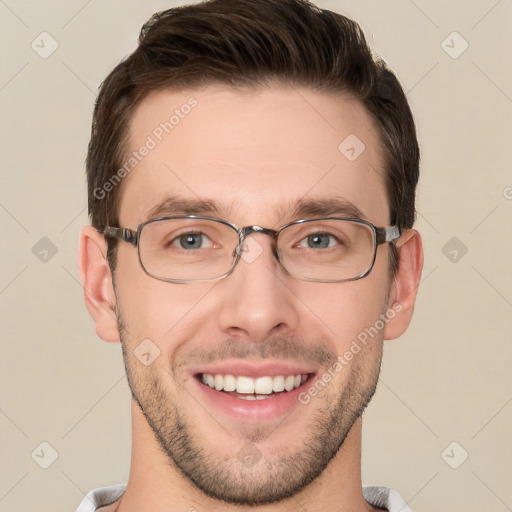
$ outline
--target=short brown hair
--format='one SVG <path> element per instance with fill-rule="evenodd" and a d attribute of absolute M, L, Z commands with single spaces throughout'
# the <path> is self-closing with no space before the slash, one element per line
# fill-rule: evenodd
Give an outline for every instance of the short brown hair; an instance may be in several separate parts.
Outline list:
<path fill-rule="evenodd" d="M 117 66 L 101 85 L 94 111 L 91 137 L 87 155 L 88 207 L 92 224 L 100 230 L 108 225 L 117 226 L 121 184 L 104 193 L 104 186 L 119 170 L 125 160 L 129 122 L 134 109 L 148 93 L 163 88 L 199 88 L 214 82 L 235 87 L 260 87 L 266 84 L 278 83 L 305 86 L 321 92 L 347 93 L 359 99 L 372 115 L 380 134 L 386 174 L 386 186 L 392 223 L 402 228 L 411 228 L 415 219 L 415 191 L 419 176 L 419 152 L 414 121 L 404 92 L 396 77 L 381 59 L 373 57 L 359 24 L 342 15 L 319 8 L 306 0 L 210 0 L 205 2 L 173 8 L 154 14 L 142 28 L 137 49 Z M 109 261 L 113 269 L 115 261 L 115 240 L 109 240 Z M 392 275 L 397 270 L 397 252 L 392 247 L 391 258 Z M 99 198 L 98 189 L 103 191 Z"/>

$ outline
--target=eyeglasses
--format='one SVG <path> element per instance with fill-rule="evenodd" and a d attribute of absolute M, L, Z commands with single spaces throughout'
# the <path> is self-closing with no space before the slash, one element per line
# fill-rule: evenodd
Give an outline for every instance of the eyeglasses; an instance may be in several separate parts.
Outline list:
<path fill-rule="evenodd" d="M 398 226 L 378 227 L 364 220 L 332 217 L 297 220 L 286 224 L 276 231 L 258 226 L 239 227 L 223 219 L 192 215 L 157 218 L 141 223 L 135 231 L 127 228 L 105 227 L 102 233 L 107 237 L 119 238 L 137 247 L 140 264 L 147 274 L 157 279 L 174 283 L 190 283 L 211 281 L 225 278 L 230 275 L 241 258 L 246 259 L 244 248 L 248 234 L 258 233 L 270 236 L 274 241 L 273 249 L 274 255 L 289 275 L 302 280 L 320 282 L 342 282 L 360 279 L 369 274 L 374 264 L 378 245 L 398 239 L 402 235 Z"/>

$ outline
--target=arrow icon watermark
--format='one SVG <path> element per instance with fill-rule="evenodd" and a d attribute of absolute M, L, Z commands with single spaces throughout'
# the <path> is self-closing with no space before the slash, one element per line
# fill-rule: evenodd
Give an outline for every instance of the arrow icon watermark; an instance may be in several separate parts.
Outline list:
<path fill-rule="evenodd" d="M 364 143 L 354 134 L 350 134 L 339 144 L 338 149 L 349 161 L 354 161 L 365 151 L 366 147 Z"/>
<path fill-rule="evenodd" d="M 42 263 L 46 263 L 52 259 L 58 251 L 57 247 L 48 237 L 42 237 L 32 248 L 32 252 Z"/>
<path fill-rule="evenodd" d="M 148 338 L 145 338 L 134 350 L 134 354 L 137 359 L 143 364 L 147 366 L 151 365 L 160 355 L 160 350 L 157 345 Z"/>

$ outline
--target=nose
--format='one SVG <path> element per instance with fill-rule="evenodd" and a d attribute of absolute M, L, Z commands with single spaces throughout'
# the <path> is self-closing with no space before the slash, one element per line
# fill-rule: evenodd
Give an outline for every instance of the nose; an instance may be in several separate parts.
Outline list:
<path fill-rule="evenodd" d="M 237 265 L 231 274 L 220 282 L 218 287 L 221 294 L 218 320 L 220 329 L 231 337 L 243 337 L 254 342 L 261 341 L 271 335 L 284 334 L 296 330 L 298 322 L 297 298 L 293 291 L 292 279 L 283 269 L 274 254 L 273 241 L 262 234 L 253 234 L 245 239 L 242 255 Z"/>

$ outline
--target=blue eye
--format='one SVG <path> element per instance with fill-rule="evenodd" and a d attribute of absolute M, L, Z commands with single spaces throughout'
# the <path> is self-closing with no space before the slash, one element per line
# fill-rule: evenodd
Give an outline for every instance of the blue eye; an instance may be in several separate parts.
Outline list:
<path fill-rule="evenodd" d="M 315 249 L 323 249 L 327 248 L 332 247 L 337 244 L 339 244 L 339 240 L 333 235 L 328 233 L 323 233 L 319 232 L 308 235 L 304 238 L 299 245 L 299 247 L 305 247 Z"/>
<path fill-rule="evenodd" d="M 198 232 L 188 232 L 190 233 L 185 233 L 179 236 L 172 241 L 171 245 L 177 245 L 179 248 L 187 250 L 204 248 L 204 244 L 206 244 L 209 240 L 207 236 L 202 233 Z"/>

